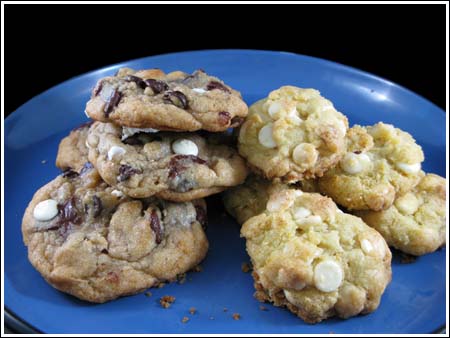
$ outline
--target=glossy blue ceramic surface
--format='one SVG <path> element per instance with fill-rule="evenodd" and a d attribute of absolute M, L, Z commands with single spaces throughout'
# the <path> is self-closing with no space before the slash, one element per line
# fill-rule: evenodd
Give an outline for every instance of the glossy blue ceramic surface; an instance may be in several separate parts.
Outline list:
<path fill-rule="evenodd" d="M 207 233 L 210 240 L 210 251 L 202 265 L 204 269 L 202 273 L 189 273 L 187 283 L 180 285 L 175 283 L 160 289 L 152 289 L 153 297 L 140 294 L 99 305 L 86 303 L 64 294 L 49 286 L 27 260 L 27 251 L 22 241 L 20 228 L 22 215 L 34 192 L 57 175 L 58 171 L 54 164 L 58 143 L 73 128 L 86 121 L 83 111 L 96 80 L 104 76 L 114 74 L 118 68 L 125 66 L 139 69 L 157 67 L 169 72 L 180 69 L 190 72 L 200 68 L 217 76 L 240 91 L 249 105 L 268 94 L 272 90 L 287 84 L 318 89 L 335 104 L 336 108 L 348 116 L 350 124 L 372 124 L 383 120 L 411 133 L 422 147 L 427 156 L 422 169 L 445 176 L 445 112 L 421 97 L 391 82 L 346 66 L 315 58 L 279 52 L 236 50 L 216 50 L 171 54 L 144 58 L 112 66 L 71 79 L 33 98 L 8 117 L 5 123 L 5 277 L 5 306 L 25 322 L 46 333 L 311 333 L 426 333 L 435 331 L 445 324 L 445 249 L 422 257 L 412 264 L 401 264 L 398 258 L 393 259 L 393 278 L 384 295 L 379 309 L 372 314 L 347 320 L 331 319 L 316 325 L 306 324 L 286 310 L 267 305 L 268 311 L 260 311 L 259 304 L 253 297 L 253 283 L 251 275 L 241 272 L 241 263 L 249 260 L 245 250 L 245 242 L 239 238 L 239 227 L 232 219 L 224 214 L 218 196 L 209 200 L 209 226 Z M 168 309 L 162 309 L 157 302 L 162 295 L 174 295 L 177 301 Z M 241 314 L 241 321 L 232 320 L 234 312 Z M 194 306 L 198 313 L 191 316 L 187 310 Z M 182 316 L 191 317 L 188 323 L 181 323 Z"/>

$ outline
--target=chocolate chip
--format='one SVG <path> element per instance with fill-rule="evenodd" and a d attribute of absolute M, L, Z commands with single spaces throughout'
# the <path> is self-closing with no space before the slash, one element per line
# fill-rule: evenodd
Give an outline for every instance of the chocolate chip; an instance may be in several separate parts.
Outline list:
<path fill-rule="evenodd" d="M 94 195 L 93 198 L 93 214 L 94 218 L 98 217 L 100 215 L 103 208 L 102 202 L 100 198 L 98 196 Z"/>
<path fill-rule="evenodd" d="M 72 179 L 73 178 L 77 177 L 79 174 L 75 171 L 70 168 L 69 168 L 65 170 L 64 170 L 62 174 L 63 177 L 66 178 Z"/>
<path fill-rule="evenodd" d="M 130 145 L 141 145 L 143 144 L 141 140 L 139 139 L 138 134 L 135 134 L 131 136 L 122 141 L 124 143 Z"/>
<path fill-rule="evenodd" d="M 121 182 L 129 179 L 132 175 L 136 174 L 140 174 L 142 172 L 138 169 L 136 169 L 128 165 L 121 165 L 119 169 L 119 174 L 118 181 Z"/>
<path fill-rule="evenodd" d="M 359 151 L 354 151 L 355 154 L 360 154 L 363 152 L 361 151 L 357 150 Z"/>
<path fill-rule="evenodd" d="M 80 125 L 72 130 L 73 131 L 82 130 L 82 129 L 90 127 L 94 122 L 92 119 L 91 121 L 89 121 Z"/>
<path fill-rule="evenodd" d="M 191 164 L 193 163 L 202 164 L 206 164 L 207 162 L 196 156 L 192 155 L 176 155 L 171 158 L 171 159 L 169 163 L 169 178 L 173 179 L 177 176 Z"/>
<path fill-rule="evenodd" d="M 206 89 L 209 91 L 217 89 L 225 92 L 230 93 L 230 91 L 226 86 L 221 83 L 217 81 L 211 81 L 207 84 Z"/>
<path fill-rule="evenodd" d="M 244 119 L 243 117 L 236 116 L 232 118 L 231 121 L 230 127 L 235 128 L 233 127 L 237 127 L 239 126 L 243 123 Z"/>
<path fill-rule="evenodd" d="M 197 221 L 201 224 L 204 229 L 206 228 L 208 222 L 207 217 L 206 209 L 199 205 L 195 205 L 196 213 L 196 217 Z"/>
<path fill-rule="evenodd" d="M 178 107 L 183 109 L 187 109 L 188 105 L 188 102 L 187 98 L 182 92 L 178 91 L 169 91 L 164 94 L 163 99 L 165 103 L 167 103 L 172 104 Z"/>
<path fill-rule="evenodd" d="M 103 249 L 102 251 L 101 249 L 101 253 L 106 254 L 108 254 L 109 253 L 107 249 Z"/>
<path fill-rule="evenodd" d="M 93 164 L 90 162 L 85 162 L 85 164 L 84 164 L 82 169 L 80 171 L 80 175 L 86 174 L 85 173 L 93 168 Z"/>
<path fill-rule="evenodd" d="M 123 79 L 128 82 L 135 82 L 137 85 L 138 86 L 143 89 L 146 87 L 146 84 L 142 78 L 132 75 L 128 75 L 123 78 Z"/>
<path fill-rule="evenodd" d="M 218 113 L 219 117 L 218 118 L 220 124 L 223 125 L 227 125 L 230 121 L 231 117 L 230 113 L 226 112 L 227 111 L 223 111 Z"/>
<path fill-rule="evenodd" d="M 76 199 L 73 195 L 73 197 L 66 201 L 65 203 L 57 205 L 59 217 L 58 223 L 60 226 L 64 226 L 66 227 L 70 224 L 80 224 L 82 220 L 81 216 L 78 213 L 78 211 L 76 207 Z"/>
<path fill-rule="evenodd" d="M 157 214 L 156 210 L 152 210 L 150 217 L 150 225 L 155 234 L 156 239 L 155 237 L 156 244 L 157 244 L 161 243 L 163 234 L 163 232 L 158 215 Z"/>
<path fill-rule="evenodd" d="M 145 85 L 151 88 L 154 93 L 154 94 L 158 94 L 162 92 L 166 91 L 170 88 L 169 87 L 165 82 L 154 79 L 148 79 L 146 80 L 145 81 Z"/>
<path fill-rule="evenodd" d="M 93 91 L 94 96 L 100 95 L 99 94 L 101 91 L 103 87 L 103 81 L 99 81 Z"/>
<path fill-rule="evenodd" d="M 105 117 L 108 117 L 114 108 L 115 107 L 117 106 L 120 101 L 122 97 L 122 93 L 116 89 L 109 85 L 103 87 L 99 94 L 104 102 L 105 101 L 104 111 Z"/>

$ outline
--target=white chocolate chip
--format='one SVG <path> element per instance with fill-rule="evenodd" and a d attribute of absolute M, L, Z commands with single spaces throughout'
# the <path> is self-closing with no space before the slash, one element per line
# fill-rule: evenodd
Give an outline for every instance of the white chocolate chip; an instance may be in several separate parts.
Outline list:
<path fill-rule="evenodd" d="M 303 207 L 299 207 L 294 210 L 293 215 L 294 219 L 297 221 L 303 220 L 305 218 L 311 215 L 311 211 L 308 209 Z"/>
<path fill-rule="evenodd" d="M 151 128 L 136 128 L 126 127 L 122 127 L 122 135 L 121 139 L 124 140 L 134 135 L 134 134 L 143 132 L 144 133 L 154 133 L 159 132 L 159 130 Z"/>
<path fill-rule="evenodd" d="M 50 220 L 56 216 L 58 214 L 57 203 L 55 200 L 51 199 L 47 199 L 47 200 L 42 201 L 36 205 L 33 212 L 33 216 L 36 220 L 41 221 L 46 221 Z"/>
<path fill-rule="evenodd" d="M 282 109 L 282 105 L 278 102 L 275 102 L 271 103 L 268 109 L 268 114 L 273 118 L 275 114 L 276 114 Z"/>
<path fill-rule="evenodd" d="M 113 190 L 111 193 L 113 196 L 121 198 L 119 197 L 122 197 L 124 195 L 121 191 L 117 190 Z"/>
<path fill-rule="evenodd" d="M 341 167 L 346 173 L 351 174 L 357 174 L 361 172 L 369 165 L 371 160 L 370 160 L 369 156 L 363 153 L 362 154 L 348 153 L 347 153 L 341 161 L 340 164 Z"/>
<path fill-rule="evenodd" d="M 360 244 L 363 251 L 367 254 L 368 254 L 373 251 L 373 246 L 369 240 L 365 239 L 363 239 Z"/>
<path fill-rule="evenodd" d="M 276 212 L 281 211 L 287 209 L 294 203 L 297 196 L 298 196 L 297 191 L 289 189 L 290 190 L 283 190 L 278 192 L 271 195 L 267 203 L 266 209 L 270 212 Z"/>
<path fill-rule="evenodd" d="M 323 292 L 330 292 L 334 291 L 338 289 L 342 282 L 343 276 L 343 272 L 341 266 L 336 262 L 332 260 L 327 260 L 321 262 L 317 264 L 314 270 L 314 281 L 316 288 Z"/>
<path fill-rule="evenodd" d="M 338 127 L 341 133 L 341 134 L 345 136 L 347 131 L 347 128 L 344 122 L 345 121 L 339 120 L 338 121 Z"/>
<path fill-rule="evenodd" d="M 89 150 L 90 148 L 90 146 L 87 137 L 85 141 L 85 145 Z"/>
<path fill-rule="evenodd" d="M 306 143 L 301 143 L 296 146 L 293 151 L 292 156 L 293 159 L 295 163 L 304 167 L 311 167 L 317 162 L 318 156 L 318 152 L 312 144 Z"/>
<path fill-rule="evenodd" d="M 192 90 L 197 93 L 202 94 L 206 92 L 206 90 L 202 88 L 193 88 Z"/>
<path fill-rule="evenodd" d="M 261 128 L 258 135 L 258 139 L 260 144 L 267 148 L 275 148 L 277 145 L 274 140 L 273 137 L 273 126 L 272 122 L 267 124 Z"/>
<path fill-rule="evenodd" d="M 343 212 L 341 209 L 337 208 L 336 207 L 336 212 L 342 214 Z"/>
<path fill-rule="evenodd" d="M 418 173 L 421 169 L 421 164 L 419 163 L 412 164 L 400 163 L 396 163 L 397 168 L 401 171 L 406 174 L 414 174 Z"/>
<path fill-rule="evenodd" d="M 126 153 L 126 150 L 123 148 L 116 146 L 112 146 L 109 150 L 107 155 L 108 159 L 109 160 L 111 161 L 114 157 L 118 155 L 122 155 Z"/>
<path fill-rule="evenodd" d="M 397 199 L 394 204 L 401 213 L 408 215 L 414 214 L 417 210 L 419 206 L 419 202 L 417 198 L 414 194 L 410 193 L 408 193 L 398 198 Z"/>
<path fill-rule="evenodd" d="M 290 303 L 296 305 L 296 301 L 293 295 L 290 291 L 286 290 L 283 290 L 285 297 Z"/>
<path fill-rule="evenodd" d="M 178 139 L 172 143 L 172 149 L 174 153 L 182 155 L 192 155 L 197 156 L 198 154 L 198 148 L 196 144 L 192 141 L 187 139 Z"/>
<path fill-rule="evenodd" d="M 313 225 L 318 225 L 322 223 L 322 218 L 318 215 L 311 215 L 301 219 L 297 219 L 297 223 L 298 223 L 301 225 L 306 225 L 304 224 Z"/>

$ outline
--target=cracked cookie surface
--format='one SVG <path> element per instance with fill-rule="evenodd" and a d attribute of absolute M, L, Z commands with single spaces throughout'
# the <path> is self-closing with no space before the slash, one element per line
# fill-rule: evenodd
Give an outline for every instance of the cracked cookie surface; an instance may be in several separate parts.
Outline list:
<path fill-rule="evenodd" d="M 62 291 L 84 300 L 101 303 L 122 296 L 137 293 L 162 281 L 174 280 L 178 274 L 183 273 L 197 265 L 204 257 L 208 249 L 208 242 L 202 227 L 206 219 L 206 205 L 203 200 L 181 203 L 173 203 L 154 198 L 142 200 L 134 200 L 125 196 L 102 181 L 96 170 L 92 167 L 82 170 L 80 175 L 73 171 L 64 173 L 38 190 L 25 211 L 22 224 L 23 241 L 28 248 L 28 257 L 31 263 L 52 286 Z"/>
<path fill-rule="evenodd" d="M 240 93 L 225 84 L 219 79 L 199 70 L 190 75 L 181 71 L 177 71 L 167 74 L 158 69 L 152 69 L 136 71 L 128 68 L 121 68 L 115 76 L 106 77 L 98 81 L 86 106 L 86 112 L 92 119 L 105 122 L 113 122 L 122 126 L 174 131 L 194 131 L 202 129 L 215 132 L 224 131 L 228 128 L 239 126 L 248 112 L 248 107 L 242 99 Z"/>
<path fill-rule="evenodd" d="M 377 212 L 373 211 L 361 211 L 354 213 L 363 219 L 366 223 L 374 228 L 382 234 L 388 244 L 406 253 L 418 256 L 433 252 L 446 243 L 446 180 L 438 175 L 432 174 L 426 174 L 413 190 L 397 198 L 391 207 L 386 210 Z"/>
<path fill-rule="evenodd" d="M 228 187 L 240 184 L 244 181 L 247 175 L 247 169 L 244 161 L 235 150 L 226 145 L 216 144 L 206 137 L 191 133 L 140 133 L 129 136 L 124 131 L 128 129 L 109 123 L 96 122 L 91 126 L 87 141 L 89 149 L 89 159 L 98 170 L 104 180 L 127 195 L 136 198 L 142 198 L 155 195 L 164 199 L 175 201 L 186 201 L 203 197 L 219 192 Z"/>
<path fill-rule="evenodd" d="M 420 167 L 425 157 L 422 150 L 410 134 L 392 126 L 381 122 L 372 126 L 364 127 L 356 125 L 349 130 L 346 137 L 347 145 L 347 152 L 337 166 L 326 172 L 324 176 L 318 179 L 319 190 L 324 194 L 331 197 L 335 202 L 351 210 L 373 210 L 377 211 L 387 209 L 394 201 L 395 197 L 406 193 L 416 185 L 424 174 Z"/>
<path fill-rule="evenodd" d="M 250 107 L 249 114 L 239 131 L 238 146 L 240 154 L 247 159 L 252 169 L 268 179 L 280 178 L 287 183 L 294 183 L 301 180 L 322 176 L 325 171 L 336 164 L 341 158 L 345 151 L 345 144 L 344 139 L 348 126 L 347 118 L 336 110 L 331 102 L 320 95 L 316 89 L 304 89 L 291 86 L 285 86 L 271 92 L 268 97 L 257 102 Z"/>
<path fill-rule="evenodd" d="M 376 231 L 367 225 L 358 217 L 340 212 L 332 200 L 317 193 L 305 193 L 292 189 L 278 191 L 270 196 L 265 212 L 246 220 L 241 229 L 241 235 L 246 238 L 246 246 L 253 265 L 256 291 L 255 296 L 258 300 L 271 302 L 278 306 L 284 306 L 307 322 L 316 323 L 334 315 L 345 318 L 371 312 L 377 309 L 382 295 L 391 278 L 391 253 L 383 237 Z"/>

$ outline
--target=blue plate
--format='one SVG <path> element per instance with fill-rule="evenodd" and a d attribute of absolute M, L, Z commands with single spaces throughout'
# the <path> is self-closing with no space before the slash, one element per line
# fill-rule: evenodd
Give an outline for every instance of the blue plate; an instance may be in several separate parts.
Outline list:
<path fill-rule="evenodd" d="M 8 117 L 5 122 L 5 303 L 11 319 L 14 315 L 24 323 L 46 333 L 303 333 L 431 333 L 445 325 L 446 273 L 445 249 L 422 257 L 412 264 L 401 264 L 399 259 L 393 260 L 393 281 L 388 287 L 377 312 L 347 320 L 332 319 L 315 325 L 306 324 L 286 310 L 267 305 L 268 311 L 260 311 L 259 304 L 253 297 L 253 283 L 251 275 L 241 272 L 241 263 L 249 260 L 245 250 L 245 243 L 239 236 L 239 228 L 233 220 L 224 214 L 219 197 L 210 198 L 210 224 L 207 232 L 211 245 L 201 273 L 189 273 L 187 282 L 182 285 L 174 283 L 159 289 L 152 289 L 153 296 L 147 297 L 143 294 L 123 298 L 101 305 L 90 304 L 61 293 L 49 286 L 27 260 L 27 251 L 22 241 L 20 226 L 23 213 L 34 192 L 57 175 L 58 171 L 54 164 L 58 143 L 71 129 L 85 121 L 84 108 L 92 87 L 99 78 L 115 73 L 118 68 L 126 66 L 138 69 L 156 67 L 169 71 L 180 69 L 190 72 L 200 67 L 222 79 L 228 84 L 241 91 L 246 102 L 250 104 L 265 96 L 272 90 L 286 84 L 316 88 L 349 118 L 351 124 L 371 124 L 381 121 L 393 124 L 411 133 L 422 147 L 426 155 L 424 170 L 445 176 L 445 113 L 427 100 L 391 82 L 349 67 L 311 57 L 279 52 L 240 50 L 215 50 L 170 54 L 144 58 L 108 67 L 71 79 L 33 98 Z M 170 309 L 161 309 L 157 300 L 164 295 L 173 295 L 177 300 Z M 198 312 L 194 315 L 188 314 L 189 307 L 195 307 Z M 233 320 L 232 313 L 239 313 L 242 320 Z M 188 323 L 180 322 L 183 316 L 191 317 Z"/>

